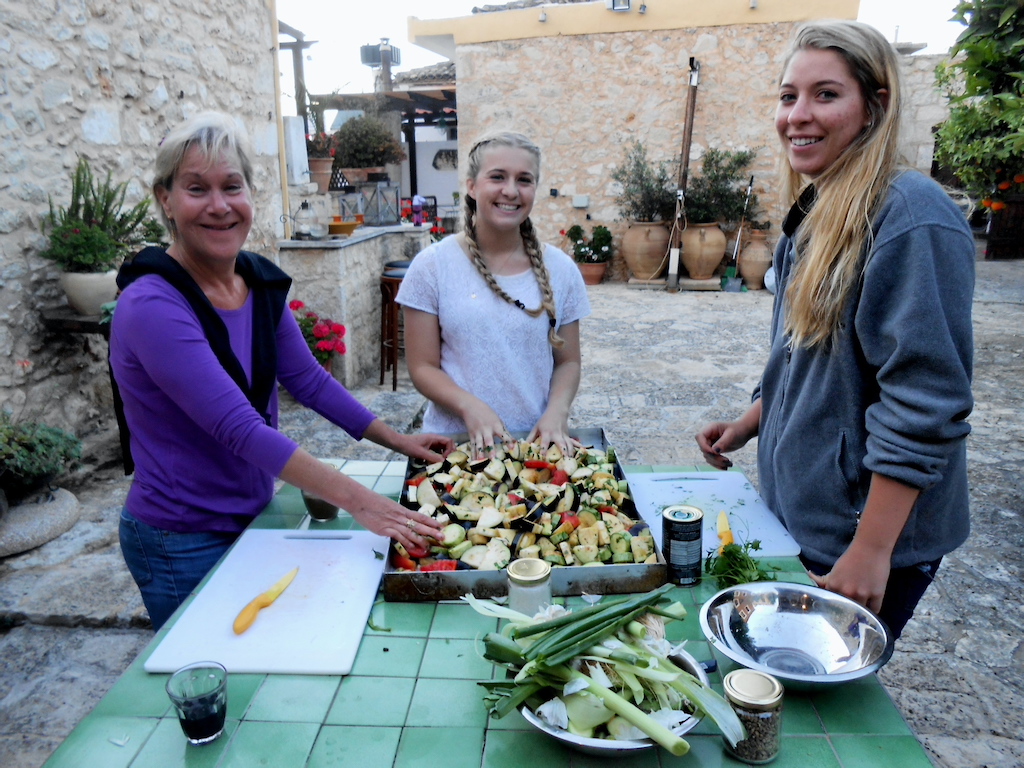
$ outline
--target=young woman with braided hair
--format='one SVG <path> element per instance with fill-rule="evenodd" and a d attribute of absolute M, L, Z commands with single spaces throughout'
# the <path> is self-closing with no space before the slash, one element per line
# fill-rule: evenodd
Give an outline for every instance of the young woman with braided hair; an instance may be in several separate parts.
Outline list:
<path fill-rule="evenodd" d="M 723 470 L 733 463 L 725 456 L 757 436 L 759 491 L 769 507 L 801 546 L 801 561 L 818 585 L 849 597 L 877 612 L 898 638 L 945 556 L 967 538 L 969 526 L 966 445 L 971 407 L 972 343 L 971 307 L 974 278 L 974 243 L 966 220 L 939 185 L 918 172 L 899 167 L 900 67 L 897 54 L 877 29 L 851 20 L 804 24 L 784 60 L 775 123 L 781 144 L 784 193 L 793 204 L 774 255 L 778 279 L 768 359 L 750 408 L 735 421 L 710 423 L 696 437 L 707 462 Z"/>
<path fill-rule="evenodd" d="M 568 417 L 580 381 L 579 320 L 590 312 L 585 286 L 572 259 L 554 247 L 540 243 L 530 218 L 539 179 L 540 149 L 519 133 L 501 132 L 486 135 L 474 144 L 467 159 L 464 231 L 432 245 L 414 258 L 397 298 L 404 308 L 406 356 L 413 383 L 430 401 L 424 417 L 424 431 L 467 434 L 478 452 L 509 439 L 509 431 L 525 431 L 545 445 L 569 446 Z"/>

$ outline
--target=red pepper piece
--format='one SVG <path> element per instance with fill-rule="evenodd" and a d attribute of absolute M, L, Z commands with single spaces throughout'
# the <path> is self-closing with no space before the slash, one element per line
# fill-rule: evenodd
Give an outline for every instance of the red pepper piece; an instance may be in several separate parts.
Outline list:
<path fill-rule="evenodd" d="M 536 469 L 554 469 L 554 465 L 549 462 L 542 460 L 528 460 L 523 463 L 525 468 Z"/>
<path fill-rule="evenodd" d="M 566 485 L 569 481 L 570 477 L 564 470 L 554 470 L 550 479 L 549 482 L 555 485 L 560 485 L 558 486 Z"/>
<path fill-rule="evenodd" d="M 437 560 L 433 562 L 421 565 L 420 570 L 425 572 L 432 571 L 453 571 L 457 570 L 457 561 L 453 560 Z"/>

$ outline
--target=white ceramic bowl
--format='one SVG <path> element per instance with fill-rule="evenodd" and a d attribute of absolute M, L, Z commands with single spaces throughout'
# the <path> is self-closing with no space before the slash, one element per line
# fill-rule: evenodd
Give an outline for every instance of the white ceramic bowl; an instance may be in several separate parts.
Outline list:
<path fill-rule="evenodd" d="M 653 748 L 657 743 L 650 739 L 632 740 L 617 740 L 581 737 L 544 722 L 524 705 L 520 711 L 523 716 L 531 725 L 568 746 L 582 753 L 599 756 L 623 755 Z M 688 672 L 706 685 L 710 685 L 706 672 L 690 654 L 681 651 L 671 658 L 678 666 Z M 699 713 L 688 718 L 673 729 L 674 733 L 681 736 L 693 729 L 701 721 L 703 714 Z"/>

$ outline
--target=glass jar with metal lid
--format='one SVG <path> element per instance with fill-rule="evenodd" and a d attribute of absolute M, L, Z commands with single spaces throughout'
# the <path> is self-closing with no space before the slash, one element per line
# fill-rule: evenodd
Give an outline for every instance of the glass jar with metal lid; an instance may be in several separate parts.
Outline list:
<path fill-rule="evenodd" d="M 551 564 L 543 560 L 535 558 L 523 558 L 512 561 L 507 567 L 508 583 L 508 608 L 532 617 L 546 605 L 551 603 L 552 595 L 550 581 Z"/>
<path fill-rule="evenodd" d="M 782 705 L 784 690 L 782 685 L 775 677 L 759 671 L 747 669 L 737 669 L 727 674 L 723 682 L 725 695 L 747 732 L 747 738 L 732 746 L 725 740 L 725 748 L 732 755 L 743 762 L 756 765 L 768 763 L 777 757 L 780 747 Z"/>

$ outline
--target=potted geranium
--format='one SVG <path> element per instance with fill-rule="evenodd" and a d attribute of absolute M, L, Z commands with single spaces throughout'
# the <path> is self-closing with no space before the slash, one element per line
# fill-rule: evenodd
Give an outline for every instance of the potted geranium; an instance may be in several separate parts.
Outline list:
<path fill-rule="evenodd" d="M 87 160 L 81 157 L 72 177 L 71 197 L 68 206 L 55 206 L 51 197 L 48 214 L 43 219 L 43 230 L 49 229 L 49 245 L 40 255 L 55 261 L 62 269 L 61 282 L 72 308 L 81 315 L 98 315 L 102 304 L 112 301 L 116 294 L 116 269 L 132 247 L 140 244 L 155 231 L 148 215 L 151 200 L 147 197 L 133 207 L 126 208 L 127 182 L 114 184 L 110 173 L 102 180 L 95 178 Z"/>
<path fill-rule="evenodd" d="M 665 225 L 672 217 L 675 206 L 675 185 L 671 178 L 667 161 L 656 165 L 649 160 L 644 142 L 634 141 L 627 150 L 622 164 L 613 170 L 611 178 L 621 186 L 616 199 L 622 216 L 630 222 L 629 227 L 622 239 L 621 248 L 623 256 L 632 273 L 639 279 L 651 279 L 657 277 L 665 267 L 669 233 Z"/>
<path fill-rule="evenodd" d="M 561 232 L 567 239 L 574 259 L 583 277 L 585 284 L 594 285 L 602 282 L 606 271 L 607 265 L 613 254 L 612 245 L 612 234 L 607 227 L 600 225 L 593 227 L 590 239 L 586 238 L 583 228 L 577 224 Z"/>
<path fill-rule="evenodd" d="M 384 123 L 376 117 L 366 115 L 348 119 L 335 134 L 336 149 L 334 166 L 340 168 L 349 183 L 365 182 L 370 173 L 384 174 L 386 165 L 400 162 L 405 159 L 406 155 L 400 143 Z"/>
<path fill-rule="evenodd" d="M 307 344 L 311 352 L 318 362 L 327 370 L 331 371 L 331 360 L 334 353 L 345 354 L 346 346 L 343 340 L 346 332 L 345 326 L 329 319 L 320 317 L 317 313 L 306 309 L 306 305 L 301 300 L 294 300 L 289 303 L 289 307 L 293 312 Z"/>

